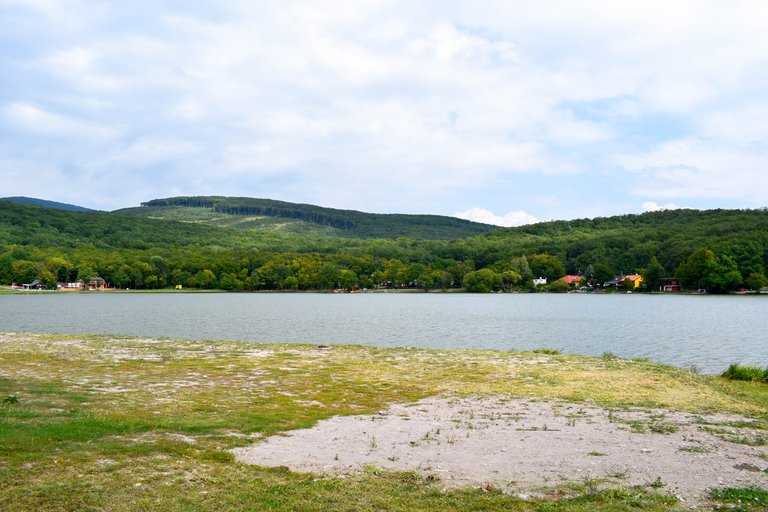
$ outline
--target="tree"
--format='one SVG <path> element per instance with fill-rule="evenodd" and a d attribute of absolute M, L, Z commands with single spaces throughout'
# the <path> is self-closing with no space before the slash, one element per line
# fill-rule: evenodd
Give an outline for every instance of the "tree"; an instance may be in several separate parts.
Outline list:
<path fill-rule="evenodd" d="M 522 276 L 517 272 L 513 270 L 508 270 L 502 273 L 502 281 L 505 291 L 510 292 L 512 288 L 522 281 Z"/>
<path fill-rule="evenodd" d="M 358 278 L 357 274 L 353 271 L 349 269 L 341 269 L 338 274 L 338 278 L 340 287 L 346 290 L 352 290 L 357 286 Z"/>
<path fill-rule="evenodd" d="M 615 276 L 614 270 L 605 262 L 600 262 L 595 264 L 593 268 L 593 278 L 595 282 L 598 287 L 602 287 L 605 282 L 612 280 Z"/>
<path fill-rule="evenodd" d="M 318 280 L 317 284 L 318 288 L 327 290 L 336 288 L 339 283 L 339 279 L 340 271 L 337 265 L 330 263 L 325 263 L 320 269 L 318 273 Z"/>
<path fill-rule="evenodd" d="M 642 272 L 643 278 L 643 282 L 648 290 L 655 291 L 659 291 L 659 283 L 664 273 L 664 269 L 655 256 L 653 256 L 645 270 Z"/>
<path fill-rule="evenodd" d="M 28 284 L 35 280 L 37 273 L 37 268 L 34 262 L 26 260 L 17 260 L 12 263 L 12 280 L 18 284 Z"/>
<path fill-rule="evenodd" d="M 41 271 L 39 275 L 40 280 L 47 288 L 52 289 L 56 289 L 58 281 L 57 279 L 57 275 L 51 271 L 46 269 Z"/>
<path fill-rule="evenodd" d="M 547 291 L 557 293 L 564 293 L 569 291 L 572 289 L 570 285 L 561 279 L 557 279 L 546 286 Z"/>
<path fill-rule="evenodd" d="M 217 281 L 216 275 L 209 269 L 204 269 L 195 274 L 194 278 L 197 285 L 197 287 L 205 289 L 212 289 L 216 287 Z"/>
<path fill-rule="evenodd" d="M 487 293 L 499 289 L 502 283 L 502 276 L 487 268 L 467 273 L 464 277 L 463 284 L 466 291 L 474 293 Z"/>
<path fill-rule="evenodd" d="M 431 274 L 424 272 L 417 277 L 416 282 L 416 286 L 420 289 L 424 291 L 428 291 L 434 287 L 435 280 Z"/>
<path fill-rule="evenodd" d="M 559 258 L 547 253 L 532 255 L 528 260 L 530 269 L 535 277 L 545 277 L 550 281 L 556 280 L 565 275 L 565 267 Z"/>
<path fill-rule="evenodd" d="M 146 288 L 151 289 L 156 288 L 158 285 L 158 278 L 155 274 L 150 274 L 144 278 L 144 284 Z"/>
<path fill-rule="evenodd" d="M 705 247 L 700 247 L 691 253 L 678 267 L 676 273 L 676 277 L 680 280 L 681 284 L 684 288 L 690 288 L 699 289 L 705 287 L 701 282 L 705 277 L 707 273 L 712 271 L 717 265 L 716 257 L 713 251 Z"/>
<path fill-rule="evenodd" d="M 241 290 L 244 288 L 244 283 L 238 278 L 236 274 L 232 273 L 226 273 L 221 276 L 219 283 L 219 287 L 224 290 L 232 291 Z"/>
<path fill-rule="evenodd" d="M 729 256 L 724 255 L 717 258 L 715 264 L 708 267 L 705 274 L 701 280 L 701 285 L 709 291 L 713 293 L 725 293 L 733 290 L 742 284 L 742 276 L 734 259 Z"/>
<path fill-rule="evenodd" d="M 705 247 L 701 247 L 690 254 L 677 270 L 677 276 L 683 286 L 689 288 L 705 289 L 713 293 L 724 293 L 733 290 L 742 283 L 742 276 L 734 259 L 726 255 L 718 257 L 713 251 Z"/>
<path fill-rule="evenodd" d="M 756 272 L 752 272 L 748 277 L 744 279 L 744 285 L 751 290 L 755 290 L 758 291 L 762 288 L 768 286 L 768 279 L 764 274 Z"/>
<path fill-rule="evenodd" d="M 94 270 L 90 266 L 85 264 L 78 265 L 77 274 L 77 279 L 83 283 L 87 285 L 96 274 Z"/>
<path fill-rule="evenodd" d="M 72 264 L 64 258 L 58 257 L 51 257 L 46 259 L 44 264 L 45 268 L 56 276 L 56 282 L 68 282 L 69 280 Z"/>

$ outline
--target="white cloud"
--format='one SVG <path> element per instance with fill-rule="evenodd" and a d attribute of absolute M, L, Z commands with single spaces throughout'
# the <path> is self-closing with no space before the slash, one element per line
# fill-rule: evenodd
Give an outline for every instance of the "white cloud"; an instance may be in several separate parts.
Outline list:
<path fill-rule="evenodd" d="M 114 137 L 115 133 L 113 129 L 98 124 L 80 120 L 76 118 L 56 114 L 30 104 L 17 102 L 9 104 L 2 108 L 2 117 L 17 130 L 42 136 L 51 136 L 69 139 L 93 138 L 102 140 Z"/>
<path fill-rule="evenodd" d="M 523 211 L 513 211 L 500 216 L 495 214 L 491 211 L 486 209 L 476 207 L 465 211 L 455 213 L 453 216 L 459 218 L 482 223 L 506 227 L 513 227 L 540 222 L 537 218 Z"/>
<path fill-rule="evenodd" d="M 639 175 L 638 186 L 633 190 L 636 195 L 674 199 L 708 198 L 725 199 L 740 198 L 753 204 L 765 204 L 768 200 L 768 175 L 765 171 L 766 153 L 764 149 L 754 152 L 742 147 L 727 145 L 715 141 L 690 138 L 663 143 L 644 153 L 621 157 L 619 161 L 624 167 Z"/>
<path fill-rule="evenodd" d="M 0 14 L 9 11 L 25 30 L 13 31 L 0 53 L 0 73 L 5 77 L 0 130 L 29 135 L 28 162 L 116 174 L 121 163 L 153 180 L 161 167 L 177 188 L 216 186 L 258 196 L 267 188 L 294 195 L 282 198 L 361 209 L 373 205 L 394 211 L 455 211 L 470 191 L 474 201 L 499 212 L 513 193 L 521 209 L 541 211 L 546 218 L 569 217 L 575 202 L 559 201 L 537 206 L 536 196 L 614 198 L 631 191 L 643 200 L 682 200 L 691 205 L 705 197 L 760 202 L 768 185 L 764 176 L 768 111 L 764 49 L 768 44 L 768 6 L 751 1 L 681 0 L 673 5 L 657 0 L 638 3 L 572 2 L 552 0 L 526 4 L 489 0 L 480 7 L 464 2 L 378 0 L 364 3 L 341 0 L 333 3 L 224 0 L 213 9 L 197 4 L 67 2 L 67 6 L 50 0 L 0 1 Z M 71 144 L 84 138 L 99 140 L 104 147 L 95 152 L 92 144 Z M 10 141 L 0 151 L 13 150 Z"/>
<path fill-rule="evenodd" d="M 663 205 L 660 205 L 653 201 L 643 202 L 641 206 L 644 212 L 654 212 L 659 211 L 680 209 L 681 207 L 673 203 L 669 202 Z"/>

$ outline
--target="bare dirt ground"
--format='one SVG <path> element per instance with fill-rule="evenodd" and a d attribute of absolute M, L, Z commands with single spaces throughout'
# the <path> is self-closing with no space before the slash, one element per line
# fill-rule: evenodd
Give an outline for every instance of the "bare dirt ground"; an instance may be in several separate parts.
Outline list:
<path fill-rule="evenodd" d="M 286 466 L 294 471 L 344 475 L 369 466 L 400 471 L 414 471 L 430 479 L 437 479 L 447 487 L 474 486 L 492 486 L 524 497 L 569 482 L 582 483 L 600 480 L 602 485 L 642 485 L 673 494 L 685 505 L 694 506 L 702 502 L 711 487 L 768 486 L 768 432 L 751 428 L 749 419 L 720 415 L 705 416 L 662 410 L 610 411 L 580 404 L 496 398 L 431 398 L 413 404 L 397 405 L 376 415 L 336 417 L 321 422 L 313 428 L 265 438 L 254 445 L 234 450 L 237 460 L 267 466 Z"/>

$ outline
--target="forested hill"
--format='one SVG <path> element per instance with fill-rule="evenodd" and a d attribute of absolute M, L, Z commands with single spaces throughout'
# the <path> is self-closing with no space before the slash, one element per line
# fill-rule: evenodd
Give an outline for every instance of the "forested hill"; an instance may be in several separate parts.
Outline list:
<path fill-rule="evenodd" d="M 459 239 L 489 232 L 497 227 L 447 216 L 432 215 L 378 214 L 338 209 L 266 199 L 237 197 L 202 196 L 157 199 L 142 203 L 142 208 L 119 210 L 115 213 L 222 225 L 250 229 L 264 228 L 266 223 L 259 223 L 257 218 L 269 218 L 290 222 L 294 230 L 301 230 L 297 223 L 306 223 L 324 228 L 324 233 L 343 237 L 392 239 L 398 237 L 408 237 L 422 239 L 445 240 Z M 198 209 L 200 213 L 190 212 L 190 208 Z M 229 223 L 222 215 L 233 218 Z"/>
<path fill-rule="evenodd" d="M 119 287 L 158 288 L 169 286 L 257 290 L 350 288 L 379 286 L 460 287 L 489 290 L 533 289 L 532 277 L 547 277 L 551 282 L 566 274 L 591 275 L 598 285 L 618 275 L 640 273 L 651 283 L 651 276 L 677 277 L 686 289 L 726 292 L 745 287 L 755 290 L 768 285 L 768 210 L 676 210 L 604 218 L 549 222 L 515 228 L 496 229 L 484 234 L 451 240 L 437 240 L 424 237 L 368 238 L 333 235 L 344 230 L 326 227 L 318 231 L 295 231 L 279 229 L 236 229 L 223 225 L 146 218 L 123 213 L 75 212 L 0 201 L 0 284 L 29 283 L 38 278 L 48 286 L 96 275 Z M 145 207 L 134 210 L 179 209 L 208 212 L 215 217 L 231 215 L 189 206 Z M 483 286 L 468 286 L 472 278 L 482 278 Z"/>
<path fill-rule="evenodd" d="M 598 263 L 607 263 L 618 273 L 632 273 L 644 267 L 652 257 L 656 257 L 670 275 L 696 249 L 706 247 L 721 256 L 732 258 L 745 276 L 752 272 L 763 273 L 768 263 L 768 209 L 745 210 L 698 210 L 680 209 L 601 218 L 546 222 L 500 230 L 466 241 L 471 244 L 479 243 L 502 252 L 486 254 L 489 260 L 494 261 L 507 255 L 541 253 L 556 255 L 565 265 L 568 273 L 576 273 Z"/>
<path fill-rule="evenodd" d="M 71 211 L 89 212 L 97 211 L 95 210 L 76 205 L 47 200 L 22 196 L 15 196 L 13 197 L 8 197 L 0 198 L 0 201 L 4 201 L 50 208 Z"/>

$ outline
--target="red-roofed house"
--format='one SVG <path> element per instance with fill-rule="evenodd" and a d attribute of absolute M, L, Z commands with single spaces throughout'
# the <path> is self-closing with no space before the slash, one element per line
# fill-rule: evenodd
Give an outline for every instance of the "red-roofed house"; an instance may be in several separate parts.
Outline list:
<path fill-rule="evenodd" d="M 561 278 L 558 280 L 563 281 L 572 286 L 578 286 L 582 278 L 582 276 L 574 275 L 567 275 Z"/>
<path fill-rule="evenodd" d="M 643 279 L 644 278 L 640 275 L 634 274 L 636 275 L 630 275 L 624 276 L 623 281 L 625 284 L 627 280 L 631 282 L 632 286 L 629 287 L 625 286 L 625 288 L 630 289 L 637 289 L 642 283 Z"/>

